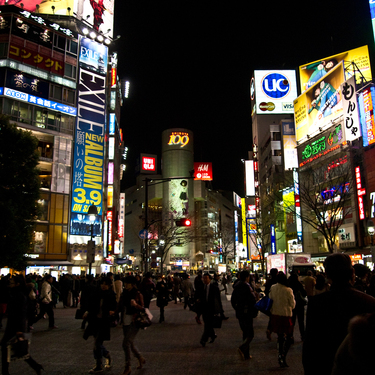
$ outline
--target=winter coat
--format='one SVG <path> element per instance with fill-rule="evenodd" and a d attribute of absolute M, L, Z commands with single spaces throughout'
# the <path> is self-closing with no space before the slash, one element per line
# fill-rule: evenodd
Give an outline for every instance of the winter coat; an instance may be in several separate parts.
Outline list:
<path fill-rule="evenodd" d="M 156 303 L 158 307 L 168 306 L 169 294 L 169 292 L 167 283 L 166 283 L 164 279 L 163 281 L 159 281 L 156 285 L 156 292 L 157 298 Z"/>
<path fill-rule="evenodd" d="M 271 309 L 271 314 L 276 315 L 283 316 L 292 317 L 292 311 L 295 307 L 295 301 L 293 291 L 292 289 L 288 287 L 278 283 L 271 287 L 269 295 L 269 298 L 273 300 L 273 303 Z"/>
<path fill-rule="evenodd" d="M 115 311 L 117 307 L 116 298 L 115 294 L 112 289 L 106 290 L 97 289 L 97 292 L 89 302 L 88 311 L 88 318 L 87 316 L 88 325 L 84 333 L 83 339 L 87 339 L 91 335 L 95 337 L 100 337 L 104 340 L 110 340 L 111 316 L 109 311 Z"/>

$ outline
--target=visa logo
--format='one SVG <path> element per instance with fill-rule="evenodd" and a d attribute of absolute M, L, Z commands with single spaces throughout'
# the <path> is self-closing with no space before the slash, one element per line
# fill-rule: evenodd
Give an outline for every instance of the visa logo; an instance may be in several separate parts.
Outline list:
<path fill-rule="evenodd" d="M 294 109 L 294 107 L 293 103 L 282 103 L 282 110 L 285 111 L 290 111 Z"/>

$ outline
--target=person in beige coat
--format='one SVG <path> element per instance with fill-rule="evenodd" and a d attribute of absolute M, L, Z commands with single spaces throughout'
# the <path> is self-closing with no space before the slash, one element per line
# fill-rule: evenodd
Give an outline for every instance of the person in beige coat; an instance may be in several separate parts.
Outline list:
<path fill-rule="evenodd" d="M 286 360 L 286 356 L 291 345 L 293 333 L 292 311 L 295 307 L 295 302 L 293 290 L 287 286 L 288 284 L 287 277 L 283 272 L 279 272 L 276 277 L 277 283 L 270 288 L 269 298 L 273 300 L 273 303 L 271 309 L 271 315 L 270 326 L 271 332 L 277 333 L 278 337 L 278 359 L 280 367 L 288 367 Z"/>

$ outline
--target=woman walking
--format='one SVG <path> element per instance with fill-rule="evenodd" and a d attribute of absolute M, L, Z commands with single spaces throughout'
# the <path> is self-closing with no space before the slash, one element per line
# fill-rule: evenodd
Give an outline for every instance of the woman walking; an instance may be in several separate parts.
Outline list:
<path fill-rule="evenodd" d="M 271 309 L 270 330 L 278 334 L 278 359 L 280 367 L 288 367 L 286 360 L 286 356 L 291 345 L 293 333 L 292 311 L 295 307 L 295 301 L 292 289 L 288 287 L 288 281 L 286 276 L 283 272 L 279 272 L 276 277 L 276 284 L 271 287 L 269 297 L 273 302 Z"/>
<path fill-rule="evenodd" d="M 140 329 L 135 326 L 133 317 L 138 311 L 144 309 L 143 297 L 136 286 L 136 278 L 133 276 L 127 276 L 124 280 L 124 291 L 121 297 L 120 304 L 120 308 L 123 318 L 123 348 L 125 355 L 125 368 L 122 375 L 129 375 L 131 372 L 131 360 L 130 351 L 134 354 L 137 359 L 139 364 L 137 369 L 141 369 L 146 361 L 140 353 L 134 344 L 134 340 L 139 330 Z"/>

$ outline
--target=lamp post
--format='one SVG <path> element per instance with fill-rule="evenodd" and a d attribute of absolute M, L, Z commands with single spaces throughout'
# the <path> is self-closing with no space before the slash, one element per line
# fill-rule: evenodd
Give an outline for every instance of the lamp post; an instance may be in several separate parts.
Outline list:
<path fill-rule="evenodd" d="M 95 241 L 93 240 L 94 236 L 94 224 L 96 217 L 98 213 L 97 208 L 95 205 L 91 205 L 89 208 L 87 215 L 89 216 L 89 219 L 91 223 L 91 237 L 87 244 L 87 261 L 89 264 L 89 272 L 87 273 L 91 274 L 92 263 L 94 262 L 95 258 Z"/>

